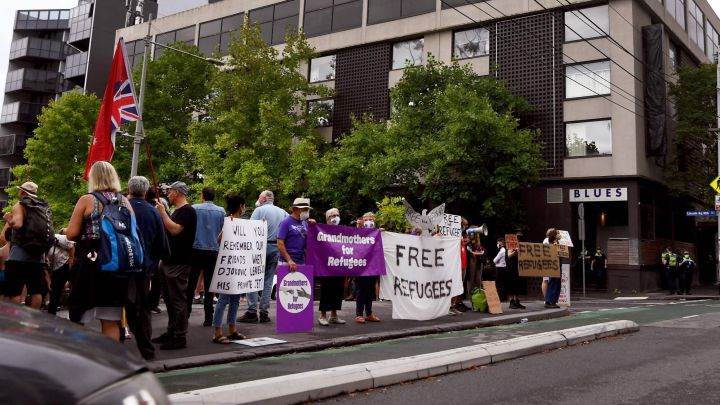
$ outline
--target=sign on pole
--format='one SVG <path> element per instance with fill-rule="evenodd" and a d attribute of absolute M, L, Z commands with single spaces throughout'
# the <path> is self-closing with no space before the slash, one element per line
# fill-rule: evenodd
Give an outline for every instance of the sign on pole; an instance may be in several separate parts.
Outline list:
<path fill-rule="evenodd" d="M 229 294 L 241 294 L 263 290 L 266 256 L 267 222 L 258 220 L 233 219 L 227 216 L 224 222 L 221 241 L 212 281 L 209 287 L 210 292 Z"/>
<path fill-rule="evenodd" d="M 561 288 L 560 295 L 558 301 L 558 305 L 569 306 L 571 305 L 570 300 L 570 285 L 570 264 L 562 264 Z"/>
<path fill-rule="evenodd" d="M 718 193 L 720 193 L 720 176 L 718 176 L 710 183 L 710 187 Z"/>
<path fill-rule="evenodd" d="M 519 275 L 522 277 L 543 277 L 560 278 L 560 262 L 558 254 L 558 249 L 556 245 L 546 245 L 537 243 L 519 242 Z"/>

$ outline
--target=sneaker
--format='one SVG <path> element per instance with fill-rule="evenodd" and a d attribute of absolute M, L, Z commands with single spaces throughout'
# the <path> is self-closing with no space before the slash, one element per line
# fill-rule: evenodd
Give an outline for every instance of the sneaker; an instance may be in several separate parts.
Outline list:
<path fill-rule="evenodd" d="M 369 322 L 380 322 L 380 318 L 374 315 L 370 315 L 365 317 L 365 320 Z"/>
<path fill-rule="evenodd" d="M 162 312 L 162 311 L 159 307 L 155 307 L 155 308 L 150 309 L 150 312 L 154 314 L 161 314 Z"/>
<path fill-rule="evenodd" d="M 455 309 L 455 310 L 462 313 L 462 312 L 466 312 L 468 310 L 465 306 L 460 303 L 459 303 L 452 307 Z"/>
<path fill-rule="evenodd" d="M 318 319 L 318 323 L 323 326 L 328 326 L 329 324 L 329 322 L 327 318 L 323 317 L 319 317 Z"/>
<path fill-rule="evenodd" d="M 186 339 L 183 337 L 177 337 L 173 338 L 167 342 L 160 345 L 160 350 L 175 350 L 182 349 L 186 348 Z"/>
<path fill-rule="evenodd" d="M 553 304 L 547 303 L 543 306 L 546 308 L 551 309 L 555 309 L 560 308 L 557 304 Z"/>
<path fill-rule="evenodd" d="M 256 323 L 258 322 L 258 318 L 257 314 L 246 312 L 244 315 L 237 319 L 238 322 L 247 323 Z"/>
<path fill-rule="evenodd" d="M 166 332 L 161 335 L 155 338 L 152 338 L 151 341 L 152 343 L 161 344 L 168 342 L 172 339 L 172 335 Z"/>
<path fill-rule="evenodd" d="M 332 324 L 346 324 L 346 321 L 337 317 L 332 317 L 330 318 L 329 319 L 329 323 Z"/>
<path fill-rule="evenodd" d="M 272 321 L 268 315 L 269 314 L 262 313 L 260 315 L 259 322 L 262 323 L 268 323 Z"/>
<path fill-rule="evenodd" d="M 451 307 L 449 310 L 448 315 L 450 316 L 454 316 L 458 314 L 459 312 L 455 310 L 455 309 Z"/>
<path fill-rule="evenodd" d="M 519 309 L 526 309 L 526 306 L 522 305 L 519 301 L 520 300 L 516 300 L 515 303 L 515 304 L 518 310 Z"/>
<path fill-rule="evenodd" d="M 511 309 L 520 309 L 519 305 L 513 300 L 510 300 L 509 307 Z"/>
<path fill-rule="evenodd" d="M 367 322 L 363 316 L 356 316 L 355 321 L 358 323 L 363 324 Z"/>

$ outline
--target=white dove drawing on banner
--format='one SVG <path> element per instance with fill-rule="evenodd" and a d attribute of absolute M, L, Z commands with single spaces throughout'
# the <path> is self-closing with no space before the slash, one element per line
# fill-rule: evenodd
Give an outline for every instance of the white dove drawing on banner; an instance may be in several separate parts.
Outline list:
<path fill-rule="evenodd" d="M 445 206 L 444 203 L 436 207 L 427 214 L 427 209 L 423 209 L 421 213 L 416 212 L 413 208 L 407 201 L 402 201 L 406 209 L 406 218 L 414 228 L 420 228 L 423 232 L 423 236 L 431 236 L 431 232 L 440 224 L 444 221 Z"/>

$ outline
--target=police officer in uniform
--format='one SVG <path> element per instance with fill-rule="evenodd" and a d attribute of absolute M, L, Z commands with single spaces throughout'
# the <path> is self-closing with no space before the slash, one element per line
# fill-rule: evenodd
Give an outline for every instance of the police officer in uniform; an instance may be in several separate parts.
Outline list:
<path fill-rule="evenodd" d="M 680 281 L 680 288 L 678 294 L 682 295 L 684 291 L 685 295 L 691 295 L 691 292 L 690 292 L 693 279 L 693 275 L 695 266 L 695 262 L 691 258 L 688 251 L 684 251 L 682 260 L 679 265 Z"/>
<path fill-rule="evenodd" d="M 661 256 L 662 276 L 665 281 L 665 284 L 669 291 L 669 295 L 673 295 L 675 292 L 673 287 L 672 276 L 670 272 L 669 261 L 670 254 L 672 253 L 670 247 L 666 246 L 662 252 L 661 251 Z"/>
<path fill-rule="evenodd" d="M 676 253 L 671 251 L 668 256 L 669 279 L 670 281 L 670 295 L 675 294 L 680 292 L 679 288 L 678 283 L 681 277 L 680 272 L 678 266 L 679 265 L 678 256 Z"/>

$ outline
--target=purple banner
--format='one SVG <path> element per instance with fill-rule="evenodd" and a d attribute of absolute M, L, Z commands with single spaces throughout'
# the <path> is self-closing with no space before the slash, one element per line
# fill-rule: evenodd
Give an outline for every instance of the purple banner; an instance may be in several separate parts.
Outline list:
<path fill-rule="evenodd" d="M 312 332 L 314 323 L 313 312 L 313 267 L 306 265 L 297 265 L 297 272 L 291 273 L 288 265 L 282 265 L 277 267 L 277 285 L 276 289 L 277 303 L 277 316 L 276 329 L 278 333 L 293 333 Z"/>
<path fill-rule="evenodd" d="M 315 277 L 332 276 L 377 276 L 386 275 L 381 234 L 379 230 L 330 225 L 310 224 L 308 228 L 306 258 L 306 264 L 314 266 Z"/>

